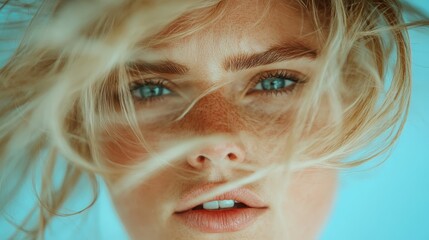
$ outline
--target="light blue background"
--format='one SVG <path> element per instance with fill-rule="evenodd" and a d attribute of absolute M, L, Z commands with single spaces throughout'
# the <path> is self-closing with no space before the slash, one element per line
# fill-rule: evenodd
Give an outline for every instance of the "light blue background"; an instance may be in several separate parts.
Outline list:
<path fill-rule="evenodd" d="M 412 49 L 413 79 L 412 97 L 409 117 L 403 133 L 395 147 L 392 156 L 380 166 L 374 169 L 365 171 L 348 171 L 341 174 L 339 190 L 333 212 L 321 239 L 326 240 L 429 240 L 429 106 L 429 28 L 417 30 L 412 30 L 410 34 Z M 415 0 L 410 2 L 429 12 L 429 0 Z"/>
<path fill-rule="evenodd" d="M 411 36 L 413 60 L 413 92 L 409 119 L 391 157 L 382 165 L 374 169 L 364 171 L 352 170 L 341 173 L 339 189 L 333 211 L 321 238 L 323 240 L 429 240 L 429 109 L 427 105 L 429 105 L 429 27 L 425 30 L 411 31 Z M 102 186 L 100 198 L 93 208 L 82 216 L 59 218 L 54 222 L 50 229 L 55 231 L 48 231 L 48 239 L 76 239 L 76 233 L 79 233 L 79 239 L 124 239 L 124 232 L 114 213 L 105 188 Z M 429 12 L 429 0 L 412 1 L 412 3 L 420 6 Z M 10 232 L 4 222 L 0 221 L 0 238 Z M 6 56 L 1 53 L 0 60 Z M 83 182 L 81 190 L 86 187 Z M 83 192 L 78 192 L 81 197 Z M 26 204 L 24 199 L 22 205 Z"/>

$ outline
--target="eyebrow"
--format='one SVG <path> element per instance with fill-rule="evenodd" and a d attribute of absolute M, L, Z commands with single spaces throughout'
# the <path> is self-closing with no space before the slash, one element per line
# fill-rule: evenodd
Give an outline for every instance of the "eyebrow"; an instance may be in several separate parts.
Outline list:
<path fill-rule="evenodd" d="M 228 71 L 237 71 L 251 68 L 259 66 L 266 65 L 287 60 L 301 58 L 306 58 L 315 59 L 318 55 L 318 51 L 307 46 L 302 43 L 298 42 L 286 42 L 286 43 L 274 45 L 266 51 L 260 53 L 250 54 L 241 54 L 234 56 L 228 57 L 223 64 L 224 69 Z"/>
<path fill-rule="evenodd" d="M 140 74 L 143 73 L 154 73 L 175 74 L 182 75 L 188 72 L 189 70 L 190 69 L 185 66 L 180 64 L 169 60 L 165 60 L 167 61 L 163 61 L 152 63 L 142 61 L 134 62 L 128 65 L 128 68 L 133 72 L 135 71 Z"/>
<path fill-rule="evenodd" d="M 318 55 L 318 51 L 305 45 L 305 44 L 298 42 L 286 42 L 286 43 L 274 45 L 266 51 L 252 54 L 240 54 L 233 56 L 227 57 L 223 63 L 223 68 L 227 71 L 238 71 L 255 67 L 274 63 L 292 59 L 303 58 L 315 59 Z M 136 73 L 140 74 L 144 73 L 148 74 L 152 73 L 165 74 L 170 74 L 185 75 L 189 70 L 189 68 L 181 64 L 168 60 L 151 63 L 143 61 L 134 62 L 128 66 L 132 73 Z"/>

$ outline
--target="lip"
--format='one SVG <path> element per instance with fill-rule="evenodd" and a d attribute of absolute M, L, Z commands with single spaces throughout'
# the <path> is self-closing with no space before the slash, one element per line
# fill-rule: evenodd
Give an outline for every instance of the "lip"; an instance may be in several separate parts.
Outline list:
<path fill-rule="evenodd" d="M 209 233 L 232 232 L 241 230 L 248 227 L 257 220 L 257 218 L 267 211 L 268 206 L 264 202 L 256 193 L 246 188 L 238 188 L 209 199 L 198 202 L 195 201 L 196 198 L 208 192 L 221 184 L 208 183 L 210 184 L 198 185 L 183 195 L 175 211 L 174 215 L 188 227 L 204 232 Z M 235 208 L 220 210 L 191 210 L 195 207 L 203 203 L 203 202 L 214 201 L 215 200 L 234 200 L 243 203 L 249 207 L 247 208 Z"/>

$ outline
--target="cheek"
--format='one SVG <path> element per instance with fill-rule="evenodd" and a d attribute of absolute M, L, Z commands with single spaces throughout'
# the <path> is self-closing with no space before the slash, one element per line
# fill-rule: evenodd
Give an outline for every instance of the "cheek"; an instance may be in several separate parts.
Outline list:
<path fill-rule="evenodd" d="M 165 124 L 160 126 L 143 126 L 136 131 L 141 131 L 143 139 L 141 140 L 130 127 L 118 127 L 112 126 L 112 129 L 109 135 L 103 134 L 103 140 L 101 143 L 101 149 L 103 158 L 114 163 L 126 164 L 129 165 L 138 163 L 150 157 L 151 153 L 162 151 L 172 144 L 176 143 L 180 143 L 180 139 L 190 135 L 184 132 L 174 128 L 173 126 Z"/>
<path fill-rule="evenodd" d="M 293 175 L 291 184 L 288 190 L 288 193 L 285 204 L 285 210 L 290 218 L 290 223 L 289 227 L 294 230 L 289 231 L 294 235 L 290 239 L 314 239 L 318 234 L 322 228 L 331 209 L 336 191 L 337 183 L 337 174 L 336 170 L 320 169 L 312 169 L 308 170 L 304 170 Z"/>
<path fill-rule="evenodd" d="M 102 156 L 109 161 L 115 163 L 126 164 L 130 164 L 134 162 L 138 159 L 145 158 L 148 152 L 144 145 L 133 132 L 130 127 L 118 127 L 112 126 L 112 129 L 109 134 L 103 134 L 103 140 L 101 144 L 102 148 Z"/>
<path fill-rule="evenodd" d="M 145 183 L 138 186 L 136 189 L 112 196 L 115 207 L 127 231 L 133 239 L 165 239 L 161 238 L 166 230 L 165 227 L 165 223 L 169 218 L 174 208 L 176 199 L 178 199 L 180 195 L 179 188 L 180 190 L 180 185 L 172 184 L 178 181 L 172 169 L 165 169 L 159 174 L 145 181 Z"/>

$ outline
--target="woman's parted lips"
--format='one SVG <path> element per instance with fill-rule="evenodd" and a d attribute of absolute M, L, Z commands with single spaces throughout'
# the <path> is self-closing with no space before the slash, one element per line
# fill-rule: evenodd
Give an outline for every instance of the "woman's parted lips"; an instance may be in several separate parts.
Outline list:
<path fill-rule="evenodd" d="M 262 198 L 257 194 L 253 191 L 247 188 L 243 187 L 232 190 L 217 196 L 213 198 L 207 199 L 203 199 L 199 201 L 194 200 L 220 186 L 222 185 L 218 183 L 207 183 L 202 185 L 198 185 L 183 194 L 179 202 L 179 203 L 175 209 L 175 213 L 179 214 L 190 210 L 206 202 L 224 200 L 233 200 L 244 204 L 251 208 L 268 208 L 268 206 Z"/>

